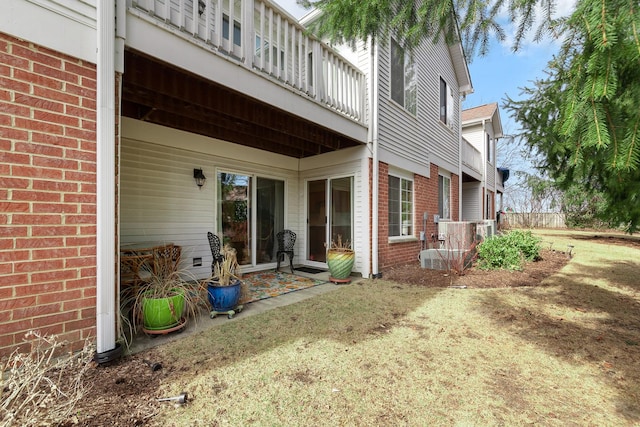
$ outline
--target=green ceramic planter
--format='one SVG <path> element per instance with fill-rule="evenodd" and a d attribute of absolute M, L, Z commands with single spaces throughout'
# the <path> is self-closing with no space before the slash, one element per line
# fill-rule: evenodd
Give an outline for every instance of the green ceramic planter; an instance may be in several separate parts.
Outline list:
<path fill-rule="evenodd" d="M 328 249 L 327 254 L 327 264 L 331 277 L 335 279 L 345 279 L 350 276 L 355 260 L 355 252 L 351 250 Z"/>
<path fill-rule="evenodd" d="M 142 304 L 143 310 L 143 320 L 144 328 L 150 330 L 162 330 L 172 328 L 179 324 L 183 313 L 185 304 L 183 291 L 176 289 L 176 295 L 168 298 L 143 298 Z"/>

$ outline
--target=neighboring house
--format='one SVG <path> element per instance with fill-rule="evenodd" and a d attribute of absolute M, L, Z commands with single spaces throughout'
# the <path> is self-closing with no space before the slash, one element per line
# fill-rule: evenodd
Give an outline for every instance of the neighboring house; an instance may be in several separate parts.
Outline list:
<path fill-rule="evenodd" d="M 274 234 L 284 228 L 296 231 L 295 263 L 325 268 L 326 246 L 339 235 L 351 241 L 356 253 L 355 273 L 377 278 L 387 267 L 413 261 L 437 232 L 435 220 L 461 220 L 464 174 L 460 111 L 461 98 L 473 90 L 461 45 L 426 42 L 411 55 L 391 37 L 352 54 L 355 66 L 325 44 L 308 36 L 301 24 L 276 6 L 264 0 L 63 0 L 7 0 L 0 22 L 0 191 L 2 207 L 0 237 L 0 356 L 20 347 L 24 333 L 32 328 L 59 335 L 77 347 L 87 338 L 96 337 L 98 354 L 113 350 L 117 336 L 118 255 L 120 247 L 136 244 L 170 242 L 182 246 L 182 267 L 203 278 L 210 274 L 211 256 L 206 235 L 211 230 L 237 249 L 245 272 L 275 268 Z M 200 169 L 207 180 L 201 186 L 193 179 Z M 497 184 L 484 178 L 483 185 L 495 193 Z"/>
<path fill-rule="evenodd" d="M 462 110 L 462 134 L 463 138 L 462 159 L 463 170 L 462 195 L 462 221 L 496 220 L 496 212 L 501 209 L 502 195 L 504 191 L 504 182 L 508 176 L 508 170 L 498 169 L 497 164 L 497 144 L 499 139 L 503 137 L 503 133 L 499 110 L 497 102 Z"/>

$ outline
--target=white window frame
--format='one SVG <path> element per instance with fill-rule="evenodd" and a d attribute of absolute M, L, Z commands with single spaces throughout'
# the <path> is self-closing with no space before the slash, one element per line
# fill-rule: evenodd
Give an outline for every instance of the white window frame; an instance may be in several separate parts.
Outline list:
<path fill-rule="evenodd" d="M 492 164 L 494 163 L 493 154 L 494 153 L 493 146 L 493 141 L 490 134 L 486 132 L 486 148 L 487 152 L 486 154 L 488 163 Z"/>
<path fill-rule="evenodd" d="M 412 55 L 408 52 L 392 37 L 390 39 L 390 70 L 389 74 L 390 78 L 390 99 L 404 108 L 408 112 L 415 116 L 417 115 L 417 93 L 416 70 L 416 65 Z M 394 74 L 394 59 L 396 50 L 402 54 L 402 61 L 401 65 L 403 70 L 402 75 L 402 88 L 401 93 L 402 99 L 399 98 L 399 91 L 393 89 L 400 84 L 397 70 Z"/>
<path fill-rule="evenodd" d="M 223 15 L 223 24 L 222 33 L 223 39 L 229 42 L 231 36 L 233 39 L 233 44 L 237 47 L 241 47 L 242 41 L 242 24 L 234 18 L 233 33 L 231 33 L 231 29 L 230 20 L 229 14 L 225 13 Z"/>
<path fill-rule="evenodd" d="M 440 173 L 438 176 L 438 214 L 441 220 L 451 220 L 451 177 L 445 174 Z M 445 191 L 445 183 L 449 184 L 448 185 L 448 191 Z"/>
<path fill-rule="evenodd" d="M 263 39 L 257 31 L 255 37 L 255 50 L 254 54 L 255 60 L 259 63 L 264 49 L 265 56 L 264 61 L 266 65 L 270 65 L 272 72 L 276 72 L 279 66 L 281 72 L 284 72 L 285 58 L 285 54 L 284 50 L 280 49 L 276 46 L 271 46 L 270 40 L 266 37 Z"/>
<path fill-rule="evenodd" d="M 414 237 L 414 220 L 415 216 L 414 212 L 415 208 L 415 188 L 413 176 L 397 171 L 389 171 L 388 178 L 395 178 L 399 180 L 399 187 L 397 190 L 399 193 L 396 198 L 400 203 L 400 209 L 398 213 L 397 223 L 399 230 L 399 234 L 391 234 L 391 221 L 388 225 L 388 235 L 389 239 L 404 239 L 408 237 Z M 411 188 L 410 201 L 411 202 L 403 201 L 402 195 L 403 191 L 407 191 L 402 183 L 410 183 Z M 388 195 L 389 199 L 387 204 L 388 210 L 392 191 L 390 185 L 388 188 Z M 404 209 L 406 203 L 410 203 L 409 210 L 407 213 Z M 405 219 L 405 214 L 409 215 L 407 219 Z M 389 217 L 391 214 L 389 211 Z"/>
<path fill-rule="evenodd" d="M 443 77 L 440 77 L 439 84 L 439 100 L 440 98 L 439 107 L 440 108 L 439 115 L 440 121 L 446 125 L 453 130 L 453 117 L 454 103 L 453 90 Z M 444 89 L 444 95 L 443 92 L 443 87 Z"/>

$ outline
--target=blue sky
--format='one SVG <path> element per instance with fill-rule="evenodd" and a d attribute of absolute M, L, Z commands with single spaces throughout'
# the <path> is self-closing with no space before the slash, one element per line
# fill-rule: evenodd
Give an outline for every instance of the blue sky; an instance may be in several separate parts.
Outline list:
<path fill-rule="evenodd" d="M 557 44 L 547 42 L 542 44 L 526 45 L 523 50 L 516 53 L 512 52 L 510 48 L 495 41 L 486 56 L 473 58 L 469 66 L 474 93 L 468 96 L 463 105 L 464 109 L 494 102 L 499 102 L 504 134 L 514 134 L 518 129 L 518 125 L 509 116 L 508 112 L 502 108 L 503 100 L 508 96 L 513 99 L 521 99 L 521 87 L 532 87 L 535 79 L 544 77 L 544 71 L 548 62 L 558 50 Z"/>

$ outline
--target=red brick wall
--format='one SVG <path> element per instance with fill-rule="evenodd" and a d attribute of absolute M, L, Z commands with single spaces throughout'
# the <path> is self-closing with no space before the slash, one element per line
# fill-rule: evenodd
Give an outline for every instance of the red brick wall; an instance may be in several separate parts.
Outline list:
<path fill-rule="evenodd" d="M 452 221 L 460 221 L 460 202 L 459 198 L 460 194 L 459 192 L 460 186 L 460 180 L 458 175 L 452 173 L 451 176 L 451 216 Z"/>
<path fill-rule="evenodd" d="M 413 262 L 418 262 L 418 255 L 423 243 L 419 241 L 419 234 L 423 229 L 423 213 L 428 212 L 426 236 L 428 240 L 431 234 L 437 232 L 432 216 L 438 212 L 438 168 L 433 163 L 430 168 L 431 179 L 420 175 L 414 175 L 414 232 L 415 240 L 390 243 L 388 237 L 388 174 L 389 168 L 387 164 L 380 162 L 379 167 L 379 204 L 378 208 L 379 222 L 379 267 L 382 272 L 393 266 Z"/>
<path fill-rule="evenodd" d="M 96 243 L 96 69 L 93 65 L 0 33 L 0 325 L 0 358 L 23 344 L 22 338 L 27 331 L 35 329 L 47 334 L 57 334 L 77 348 L 87 336 L 95 336 Z"/>

